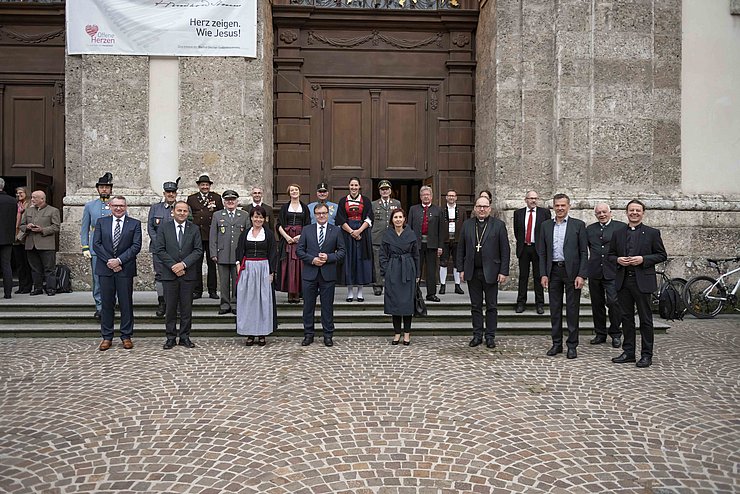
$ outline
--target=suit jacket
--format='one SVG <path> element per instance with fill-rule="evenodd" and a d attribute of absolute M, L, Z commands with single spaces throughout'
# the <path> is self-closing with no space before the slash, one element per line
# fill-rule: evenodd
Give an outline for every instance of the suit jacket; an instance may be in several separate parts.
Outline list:
<path fill-rule="evenodd" d="M 209 234 L 209 252 L 212 257 L 217 257 L 217 263 L 222 264 L 235 264 L 237 261 L 236 250 L 240 236 L 244 231 L 248 230 L 251 224 L 248 214 L 241 210 L 235 209 L 233 219 L 229 218 L 228 210 L 224 209 L 215 213 L 213 216 Z"/>
<path fill-rule="evenodd" d="M 464 223 L 468 219 L 470 218 L 470 214 L 465 211 L 466 210 L 456 203 L 455 208 L 456 213 L 455 220 L 455 233 L 454 238 L 459 241 Z M 441 208 L 441 219 L 442 227 L 446 228 L 448 240 L 452 240 L 449 236 L 449 212 L 446 201 Z"/>
<path fill-rule="evenodd" d="M 643 264 L 634 267 L 637 284 L 641 293 L 651 293 L 658 289 L 655 268 L 656 264 L 663 262 L 668 258 L 659 230 L 640 224 L 640 233 L 636 250 L 630 255 L 634 256 L 638 255 L 643 257 Z M 631 228 L 628 226 L 614 232 L 610 243 L 608 259 L 616 265 L 616 289 L 621 289 L 625 276 L 626 268 L 617 263 L 617 257 L 628 256 L 627 247 L 627 239 Z"/>
<path fill-rule="evenodd" d="M 529 208 L 525 207 L 514 211 L 513 219 L 514 231 L 516 242 L 516 254 L 517 258 L 521 257 L 524 249 L 526 236 L 526 217 L 528 209 Z M 536 207 L 534 228 L 532 242 L 536 244 L 536 240 L 539 235 L 539 230 L 543 222 L 551 219 L 551 213 L 549 209 L 538 207 Z"/>
<path fill-rule="evenodd" d="M 121 236 L 116 254 L 113 253 L 113 237 L 112 233 L 114 216 L 107 216 L 98 219 L 94 229 L 93 244 L 97 257 L 95 271 L 98 276 L 106 276 L 133 277 L 137 276 L 136 257 L 142 248 L 142 235 L 141 222 L 136 219 L 126 216 L 123 222 Z M 121 262 L 122 271 L 116 273 L 107 266 L 107 260 L 117 257 Z"/>
<path fill-rule="evenodd" d="M 508 276 L 510 271 L 510 247 L 507 230 L 503 221 L 493 217 L 489 217 L 487 226 L 481 238 L 481 245 L 482 265 L 485 279 L 488 284 L 497 283 L 497 278 L 499 274 Z M 470 218 L 464 222 L 457 246 L 455 265 L 457 270 L 464 273 L 466 279 L 470 279 L 473 275 L 477 241 L 476 234 L 476 226 L 477 218 Z"/>
<path fill-rule="evenodd" d="M 0 189 L 0 245 L 12 245 L 15 240 L 15 231 L 17 212 L 17 200 Z"/>
<path fill-rule="evenodd" d="M 221 196 L 217 193 L 210 191 L 207 196 L 209 201 L 215 204 L 215 208 L 209 208 L 201 202 L 201 196 L 200 192 L 195 193 L 188 196 L 187 201 L 193 216 L 193 223 L 199 227 L 202 241 L 208 241 L 210 230 L 211 221 L 214 213 L 224 208 Z"/>
<path fill-rule="evenodd" d="M 199 271 L 200 266 L 198 262 L 203 254 L 202 241 L 199 228 L 189 221 L 185 222 L 182 246 L 178 245 L 176 229 L 177 221 L 166 222 L 159 230 L 155 243 L 154 255 L 165 265 L 166 269 L 162 270 L 161 277 L 162 281 L 173 281 L 178 278 L 171 270 L 173 265 L 183 261 L 186 265 L 186 273 L 183 278 L 188 281 L 195 281 L 202 275 Z"/>
<path fill-rule="evenodd" d="M 443 248 L 448 238 L 448 224 L 441 221 L 441 216 L 442 212 L 440 208 L 431 203 L 427 211 L 428 219 L 427 248 L 432 249 Z M 418 239 L 422 239 L 423 207 L 420 203 L 410 207 L 409 213 L 408 224 L 416 234 Z"/>
<path fill-rule="evenodd" d="M 588 278 L 612 280 L 616 278 L 616 263 L 610 262 L 608 258 L 609 249 L 609 245 L 614 232 L 622 228 L 627 227 L 625 223 L 612 219 L 607 226 L 602 229 L 601 225 L 598 221 L 590 225 L 586 228 L 589 247 Z"/>
<path fill-rule="evenodd" d="M 337 280 L 337 263 L 342 261 L 345 256 L 345 248 L 343 238 L 340 232 L 340 227 L 333 225 L 327 224 L 324 242 L 321 248 L 319 248 L 317 234 L 319 224 L 311 224 L 303 227 L 296 251 L 297 256 L 303 261 L 302 274 L 302 279 L 315 280 L 320 272 L 324 280 L 333 281 Z M 328 257 L 327 262 L 322 266 L 316 266 L 312 264 L 313 259 L 321 252 L 326 253 Z"/>
<path fill-rule="evenodd" d="M 275 230 L 275 221 L 273 208 L 269 205 L 263 202 L 261 205 L 265 210 L 268 216 L 265 219 L 265 224 L 270 230 Z M 249 204 L 241 209 L 247 211 L 249 217 L 254 206 L 253 204 Z"/>
<path fill-rule="evenodd" d="M 56 235 L 60 230 L 60 213 L 58 209 L 48 204 L 40 210 L 34 206 L 30 206 L 25 210 L 21 220 L 20 231 L 25 233 L 25 250 L 32 250 L 34 247 L 38 250 L 56 250 Z M 26 229 L 27 224 L 34 224 L 42 227 L 42 231 L 37 233 Z"/>
<path fill-rule="evenodd" d="M 588 242 L 585 223 L 579 219 L 568 217 L 564 241 L 563 250 L 565 261 L 566 274 L 569 280 L 574 281 L 577 275 L 586 280 L 588 273 Z M 542 224 L 537 238 L 536 247 L 539 259 L 540 271 L 542 276 L 550 276 L 553 260 L 552 255 L 553 245 L 554 219 Z"/>

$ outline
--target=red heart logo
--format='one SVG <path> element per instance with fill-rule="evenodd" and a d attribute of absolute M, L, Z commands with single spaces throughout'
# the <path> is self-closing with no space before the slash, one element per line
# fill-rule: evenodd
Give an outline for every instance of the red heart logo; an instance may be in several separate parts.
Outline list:
<path fill-rule="evenodd" d="M 86 33 L 93 38 L 99 29 L 97 25 L 87 25 L 85 28 Z"/>

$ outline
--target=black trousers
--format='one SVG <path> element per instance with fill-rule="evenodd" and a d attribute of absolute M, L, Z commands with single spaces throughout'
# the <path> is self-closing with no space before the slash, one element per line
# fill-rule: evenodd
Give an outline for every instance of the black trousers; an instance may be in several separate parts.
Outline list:
<path fill-rule="evenodd" d="M 426 291 L 428 296 L 436 295 L 437 291 L 437 277 L 438 273 L 437 262 L 438 257 L 436 248 L 427 248 L 427 243 L 425 242 L 421 244 L 420 257 L 420 273 L 425 271 Z"/>
<path fill-rule="evenodd" d="M 19 286 L 19 290 L 29 292 L 32 288 L 32 279 L 30 266 L 28 262 L 27 252 L 24 245 L 13 245 L 12 252 L 13 261 L 18 279 Z"/>
<path fill-rule="evenodd" d="M 333 305 L 336 281 L 325 281 L 320 271 L 317 278 L 313 280 L 302 279 L 303 301 L 304 301 L 303 310 L 303 314 L 304 336 L 313 337 L 315 332 L 314 327 L 314 317 L 317 294 L 320 298 L 321 306 L 321 323 L 325 337 L 332 337 L 334 332 Z"/>
<path fill-rule="evenodd" d="M 12 244 L 0 245 L 0 269 L 3 279 L 4 296 L 9 299 L 12 295 L 13 280 L 11 259 L 12 257 Z"/>
<path fill-rule="evenodd" d="M 620 323 L 621 325 L 621 313 L 616 286 L 615 280 L 589 278 L 589 291 L 591 299 L 592 312 L 596 335 L 605 337 L 608 335 L 612 337 L 616 337 L 621 336 Z M 608 311 L 609 326 L 608 331 L 606 326 L 607 320 L 607 307 Z"/>
<path fill-rule="evenodd" d="M 635 276 L 625 276 L 622 287 L 617 294 L 622 314 L 622 329 L 624 336 L 622 349 L 625 354 L 632 356 L 636 355 L 636 331 L 634 315 L 634 309 L 636 304 L 640 323 L 641 345 L 641 356 L 652 357 L 654 340 L 653 319 L 650 300 L 652 294 L 640 292 Z"/>
<path fill-rule="evenodd" d="M 112 276 L 100 276 L 101 306 L 102 304 L 101 317 L 101 335 L 104 340 L 112 340 L 114 335 L 114 310 L 117 298 L 119 304 L 121 317 L 120 322 L 120 335 L 121 339 L 130 339 L 133 334 L 133 278 L 114 275 Z"/>
<path fill-rule="evenodd" d="M 403 323 L 403 329 L 406 333 L 410 332 L 412 319 L 411 315 L 406 316 L 394 315 L 393 314 L 392 319 L 395 334 L 400 334 L 402 325 Z"/>
<path fill-rule="evenodd" d="M 518 287 L 517 304 L 525 305 L 527 300 L 527 292 L 531 265 L 533 276 L 533 281 L 535 296 L 535 304 L 544 304 L 544 290 L 540 282 L 541 278 L 541 274 L 539 268 L 539 259 L 534 244 L 530 245 L 525 245 L 523 250 L 522 255 L 519 259 L 519 272 Z"/>
<path fill-rule="evenodd" d="M 581 289 L 575 289 L 574 280 L 568 280 L 565 267 L 553 263 L 549 278 L 549 305 L 551 314 L 552 334 L 553 345 L 562 346 L 563 335 L 562 318 L 563 294 L 565 294 L 566 302 L 566 314 L 568 330 L 567 347 L 575 349 L 578 345 L 579 339 L 579 314 Z"/>
<path fill-rule="evenodd" d="M 181 277 L 175 280 L 162 280 L 166 307 L 165 318 L 165 326 L 167 339 L 174 339 L 179 335 L 180 338 L 189 338 L 192 324 L 192 308 L 194 288 L 196 282 L 187 280 Z M 180 322 L 179 333 L 177 327 L 177 320 L 178 304 L 180 309 Z"/>
<path fill-rule="evenodd" d="M 34 289 L 43 289 L 45 282 L 47 290 L 56 290 L 56 285 L 55 272 L 56 251 L 52 250 L 39 250 L 35 248 L 26 251 L 32 274 Z"/>
<path fill-rule="evenodd" d="M 498 283 L 487 283 L 482 269 L 475 269 L 472 277 L 466 279 L 471 303 L 471 310 L 473 330 L 474 337 L 482 338 L 483 332 L 483 298 L 485 294 L 486 309 L 485 320 L 485 339 L 494 339 L 497 327 L 497 305 Z"/>
<path fill-rule="evenodd" d="M 217 292 L 217 267 L 215 262 L 211 258 L 209 250 L 209 241 L 202 241 L 203 250 L 203 254 L 199 260 L 196 270 L 199 274 L 194 289 L 194 293 L 203 293 L 202 266 L 205 257 L 205 259 L 207 266 L 207 289 L 209 294 Z"/>

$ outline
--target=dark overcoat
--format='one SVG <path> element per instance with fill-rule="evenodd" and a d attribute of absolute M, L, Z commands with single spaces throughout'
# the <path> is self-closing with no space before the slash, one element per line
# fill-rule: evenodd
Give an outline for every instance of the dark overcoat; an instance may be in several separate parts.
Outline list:
<path fill-rule="evenodd" d="M 397 234 L 394 228 L 388 228 L 383 234 L 382 240 L 379 251 L 381 275 L 385 278 L 384 303 L 384 313 L 399 316 L 408 316 L 414 314 L 414 300 L 416 289 L 416 280 L 418 276 L 420 265 L 420 242 L 416 235 L 410 227 L 405 227 L 401 235 Z"/>

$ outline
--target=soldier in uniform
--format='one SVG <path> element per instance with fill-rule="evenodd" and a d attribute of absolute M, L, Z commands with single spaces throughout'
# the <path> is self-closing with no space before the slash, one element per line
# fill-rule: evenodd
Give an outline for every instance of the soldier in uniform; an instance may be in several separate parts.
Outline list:
<path fill-rule="evenodd" d="M 401 204 L 399 200 L 391 198 L 391 182 L 385 179 L 380 181 L 378 186 L 381 197 L 372 202 L 372 206 L 375 218 L 373 222 L 372 233 L 374 257 L 375 283 L 373 286 L 374 295 L 379 296 L 383 293 L 384 280 L 380 273 L 379 252 L 383 238 L 383 234 L 390 224 L 391 217 L 394 210 L 401 208 Z"/>
<path fill-rule="evenodd" d="M 200 228 L 203 254 L 199 263 L 200 267 L 194 268 L 197 273 L 202 273 L 202 262 L 204 256 L 207 264 L 207 287 L 210 299 L 218 299 L 216 265 L 208 251 L 210 227 L 213 216 L 215 212 L 223 209 L 223 203 L 220 195 L 210 190 L 213 183 L 207 174 L 203 174 L 196 181 L 199 191 L 187 197 L 187 203 L 193 216 L 193 223 Z M 203 289 L 203 282 L 201 274 L 196 282 L 193 299 L 198 299 L 202 297 Z"/>
<path fill-rule="evenodd" d="M 241 261 L 236 258 L 236 250 L 240 235 L 251 226 L 248 214 L 242 210 L 237 209 L 239 195 L 234 190 L 226 190 L 222 196 L 225 208 L 217 212 L 213 216 L 210 228 L 209 241 L 209 250 L 212 261 L 218 265 L 220 287 L 220 306 L 218 314 L 236 313 L 236 298 L 237 264 Z"/>
<path fill-rule="evenodd" d="M 84 207 L 80 235 L 80 240 L 83 254 L 91 263 L 92 285 L 92 290 L 96 308 L 94 316 L 99 320 L 101 316 L 102 304 L 100 289 L 100 280 L 95 268 L 97 256 L 92 246 L 93 237 L 96 223 L 99 218 L 111 216 L 111 210 L 109 206 L 108 201 L 111 195 L 113 184 L 112 180 L 113 176 L 110 172 L 106 172 L 103 176 L 99 178 L 96 184 L 96 188 L 99 195 L 97 199 L 87 202 Z"/>
<path fill-rule="evenodd" d="M 316 223 L 316 219 L 314 213 L 315 206 L 319 204 L 325 204 L 329 210 L 328 217 L 328 224 L 335 225 L 335 220 L 338 208 L 338 205 L 328 200 L 328 185 L 324 182 L 322 182 L 317 185 L 317 200 L 307 205 L 310 213 L 311 223 Z"/>
<path fill-rule="evenodd" d="M 177 190 L 179 185 L 180 177 L 174 182 L 168 181 L 163 184 L 163 200 L 151 205 L 148 217 L 147 228 L 148 234 L 150 238 L 149 250 L 152 255 L 153 266 L 155 274 L 155 287 L 158 299 L 158 307 L 155 314 L 159 317 L 163 317 L 166 312 L 166 308 L 163 288 L 161 277 L 163 266 L 158 257 L 153 255 L 157 234 L 162 224 L 168 221 L 172 221 L 173 216 L 172 214 L 177 197 Z"/>

